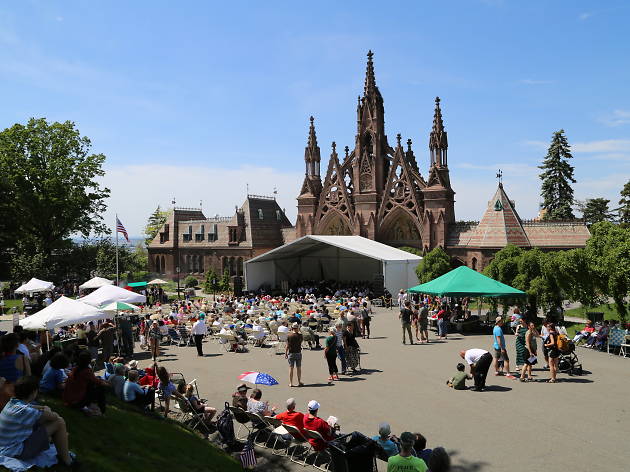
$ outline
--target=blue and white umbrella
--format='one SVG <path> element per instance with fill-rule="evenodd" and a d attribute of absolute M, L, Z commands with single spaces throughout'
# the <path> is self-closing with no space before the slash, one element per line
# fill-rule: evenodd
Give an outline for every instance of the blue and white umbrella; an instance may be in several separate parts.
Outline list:
<path fill-rule="evenodd" d="M 257 384 L 270 386 L 279 384 L 277 383 L 279 382 L 268 374 L 259 372 L 245 372 L 237 377 L 244 382 L 248 382 L 256 385 Z"/>

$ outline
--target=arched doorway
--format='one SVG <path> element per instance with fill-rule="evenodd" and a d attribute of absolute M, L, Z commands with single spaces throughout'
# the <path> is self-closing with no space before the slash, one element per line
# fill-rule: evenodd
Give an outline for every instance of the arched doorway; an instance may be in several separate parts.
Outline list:
<path fill-rule="evenodd" d="M 323 229 L 317 233 L 319 234 L 324 235 L 352 235 L 350 228 L 346 219 L 338 212 L 335 211 L 326 216 L 322 221 L 320 227 Z"/>
<path fill-rule="evenodd" d="M 406 211 L 402 209 L 397 209 L 388 215 L 383 223 L 380 240 L 394 246 L 409 246 L 418 248 L 422 248 L 421 234 L 412 216 Z"/>

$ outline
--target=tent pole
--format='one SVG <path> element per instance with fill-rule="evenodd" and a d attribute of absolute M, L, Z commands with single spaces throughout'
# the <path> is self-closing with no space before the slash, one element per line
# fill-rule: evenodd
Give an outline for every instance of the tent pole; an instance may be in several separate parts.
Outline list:
<path fill-rule="evenodd" d="M 115 228 L 116 238 L 115 242 L 116 250 L 116 286 L 119 286 L 119 265 L 118 244 L 118 228 L 117 223 L 118 219 L 116 213 L 116 219 Z"/>

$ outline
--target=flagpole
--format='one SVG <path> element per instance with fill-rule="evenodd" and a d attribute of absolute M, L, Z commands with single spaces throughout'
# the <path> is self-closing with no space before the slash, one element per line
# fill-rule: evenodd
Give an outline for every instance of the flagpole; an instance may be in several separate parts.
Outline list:
<path fill-rule="evenodd" d="M 116 247 L 116 286 L 119 286 L 119 265 L 118 244 L 118 218 L 116 213 L 115 231 L 116 235 L 116 239 L 115 243 Z"/>

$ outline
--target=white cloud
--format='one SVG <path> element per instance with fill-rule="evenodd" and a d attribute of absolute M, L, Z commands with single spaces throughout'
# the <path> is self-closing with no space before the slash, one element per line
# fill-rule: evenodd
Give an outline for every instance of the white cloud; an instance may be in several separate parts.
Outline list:
<path fill-rule="evenodd" d="M 244 166 L 232 169 L 216 168 L 197 166 L 148 165 L 109 166 L 105 168 L 106 174 L 100 182 L 112 191 L 107 203 L 109 208 L 104 215 L 105 223 L 112 227 L 116 212 L 130 235 L 141 236 L 147 219 L 158 204 L 163 208 L 170 208 L 172 199 L 176 198 L 176 206 L 191 207 L 199 207 L 200 200 L 203 201 L 203 212 L 209 217 L 218 214 L 224 216 L 232 216 L 236 206 L 240 207 L 244 201 L 248 183 L 250 194 L 266 195 L 271 196 L 275 186 L 278 190 L 277 200 L 281 208 L 285 208 L 290 221 L 294 222 L 296 214 L 296 198 L 303 182 L 303 174 L 278 171 L 267 167 Z"/>
<path fill-rule="evenodd" d="M 526 140 L 528 141 L 523 141 L 522 144 L 528 147 L 531 147 L 538 150 L 545 150 L 549 147 L 549 142 L 540 141 L 532 140 Z"/>
<path fill-rule="evenodd" d="M 592 13 L 588 12 L 583 12 L 578 16 L 579 20 L 581 20 L 583 21 L 591 17 L 592 15 Z"/>
<path fill-rule="evenodd" d="M 601 140 L 582 142 L 577 142 L 572 145 L 572 151 L 579 153 L 605 153 L 626 152 L 630 152 L 630 139 L 609 139 L 607 140 Z"/>
<path fill-rule="evenodd" d="M 614 111 L 608 115 L 600 118 L 599 121 L 607 126 L 614 127 L 623 125 L 630 124 L 630 111 L 626 110 L 621 110 L 619 109 Z"/>

